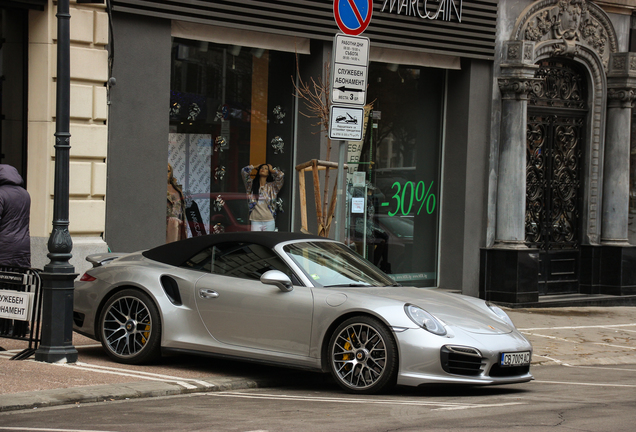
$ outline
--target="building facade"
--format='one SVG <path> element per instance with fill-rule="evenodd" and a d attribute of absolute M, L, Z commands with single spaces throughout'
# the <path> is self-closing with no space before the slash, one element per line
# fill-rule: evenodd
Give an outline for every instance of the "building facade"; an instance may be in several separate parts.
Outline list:
<path fill-rule="evenodd" d="M 489 196 L 488 246 L 482 250 L 481 281 L 482 297 L 516 304 L 535 303 L 542 297 L 558 295 L 623 296 L 636 294 L 636 251 L 629 243 L 630 149 L 636 63 L 631 42 L 633 2 L 588 2 L 580 0 L 563 1 L 505 2 L 500 3 L 499 32 L 494 70 L 493 113 L 499 113 L 492 126 Z"/>
<path fill-rule="evenodd" d="M 366 90 L 362 141 L 346 141 L 347 185 L 340 193 L 347 199 L 345 219 L 332 222 L 344 235 L 344 241 L 403 284 L 448 289 L 508 304 L 532 304 L 549 295 L 633 295 L 634 254 L 630 242 L 630 171 L 633 86 L 631 42 L 633 1 L 425 1 L 372 0 L 373 16 L 364 36 L 371 40 Z M 70 230 L 74 244 L 72 262 L 81 273 L 87 253 L 107 251 L 132 251 L 152 247 L 172 239 L 249 228 L 247 194 L 241 172 L 246 166 L 268 163 L 284 172 L 284 183 L 276 201 L 276 230 L 300 232 L 302 208 L 306 205 L 309 232 L 318 232 L 312 177 L 306 175 L 307 201 L 300 200 L 298 165 L 315 159 L 339 162 L 338 142 L 329 142 L 319 111 L 298 94 L 319 94 L 331 84 L 332 42 L 337 31 L 332 0 L 140 1 L 110 0 L 102 4 L 71 3 L 71 165 Z M 55 4 L 49 0 L 0 1 L 3 18 L 3 59 L 19 50 L 24 60 L 20 63 L 3 61 L 3 71 L 16 85 L 3 84 L 2 161 L 20 166 L 33 200 L 32 229 L 35 268 L 46 264 L 46 243 L 51 229 L 55 76 Z M 333 192 L 334 171 L 327 186 L 319 186 L 322 201 Z"/>
<path fill-rule="evenodd" d="M 0 1 L 0 11 L 2 15 L 1 72 L 1 107 L 0 162 L 16 166 L 24 179 L 31 198 L 30 232 L 32 241 L 32 267 L 41 268 L 49 262 L 47 245 L 52 228 L 55 140 L 57 24 L 55 3 L 48 0 L 17 0 L 13 1 Z M 71 135 L 69 200 L 70 227 L 73 243 L 73 258 L 71 262 L 77 270 L 86 269 L 85 255 L 92 253 L 106 252 L 108 248 L 103 238 L 105 225 L 106 167 L 108 140 L 108 109 L 106 84 L 108 77 L 108 17 L 104 4 L 78 4 L 72 1 L 71 14 L 71 82 L 70 131 Z"/>
<path fill-rule="evenodd" d="M 185 215 L 186 237 L 221 230 L 249 229 L 247 198 L 241 174 L 243 167 L 268 163 L 283 170 L 286 179 L 277 200 L 276 228 L 280 231 L 301 231 L 301 204 L 297 166 L 314 159 L 339 162 L 338 143 L 330 143 L 315 113 L 297 93 L 306 84 L 311 91 L 330 85 L 329 70 L 333 40 L 338 30 L 331 1 L 232 1 L 199 3 L 147 1 L 143 2 L 112 1 L 113 75 L 118 83 L 110 89 L 110 117 L 105 239 L 112 250 L 135 250 L 166 242 L 165 177 L 168 162 L 179 191 L 169 205 L 182 200 Z M 497 17 L 497 2 L 448 2 L 448 8 L 375 1 L 372 20 L 364 34 L 370 41 L 367 95 L 362 142 L 347 142 L 350 181 L 343 193 L 348 199 L 347 214 L 357 202 L 356 212 L 339 221 L 346 242 L 399 281 L 424 287 L 448 286 L 478 295 L 479 247 L 485 243 L 486 207 L 482 198 L 486 192 L 490 113 L 482 108 L 490 103 Z M 312 178 L 307 173 L 307 214 L 316 215 Z M 327 186 L 318 188 L 322 197 L 332 194 L 334 171 Z M 317 234 L 318 222 L 310 215 L 307 230 Z M 360 186 L 353 184 L 354 172 Z"/>

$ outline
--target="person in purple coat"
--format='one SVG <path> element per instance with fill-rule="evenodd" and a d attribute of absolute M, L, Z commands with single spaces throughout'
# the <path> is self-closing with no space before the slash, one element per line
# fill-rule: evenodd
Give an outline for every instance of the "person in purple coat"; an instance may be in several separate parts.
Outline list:
<path fill-rule="evenodd" d="M 14 167 L 6 164 L 0 164 L 0 267 L 31 267 L 30 236 L 29 229 L 31 200 L 29 194 L 24 187 L 23 179 Z"/>

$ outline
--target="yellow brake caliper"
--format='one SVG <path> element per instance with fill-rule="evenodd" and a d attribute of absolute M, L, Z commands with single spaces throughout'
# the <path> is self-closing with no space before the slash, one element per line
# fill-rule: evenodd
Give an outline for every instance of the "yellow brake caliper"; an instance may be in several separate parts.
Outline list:
<path fill-rule="evenodd" d="M 350 350 L 352 346 L 350 343 L 351 342 L 346 342 L 344 346 L 344 349 L 348 351 Z M 351 354 L 344 354 L 343 356 L 343 360 L 350 360 L 351 358 Z"/>
<path fill-rule="evenodd" d="M 146 324 L 144 331 L 142 334 L 142 344 L 146 345 L 145 344 L 147 341 L 150 334 L 150 328 L 151 328 L 149 324 Z"/>
<path fill-rule="evenodd" d="M 352 334 L 351 336 L 347 338 L 347 342 L 345 343 L 344 348 L 345 350 L 350 351 L 352 348 L 351 339 L 353 336 Z M 353 354 L 343 354 L 342 360 L 346 361 L 350 360 L 353 358 Z M 345 364 L 345 370 L 347 370 L 347 371 L 351 369 L 351 364 L 347 364 L 346 366 Z"/>

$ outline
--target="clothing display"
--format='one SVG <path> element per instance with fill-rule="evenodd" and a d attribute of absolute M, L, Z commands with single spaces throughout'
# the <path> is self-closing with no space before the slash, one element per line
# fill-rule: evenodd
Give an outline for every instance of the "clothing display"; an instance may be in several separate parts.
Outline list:
<path fill-rule="evenodd" d="M 263 221 L 274 220 L 273 216 L 269 209 L 265 200 L 260 200 L 254 207 L 250 215 L 250 221 Z"/>
<path fill-rule="evenodd" d="M 264 221 L 251 221 L 251 231 L 276 231 L 275 222 L 272 218 L 272 220 Z"/>
<path fill-rule="evenodd" d="M 167 203 L 166 226 L 166 242 L 169 243 L 187 238 L 185 211 L 185 202 L 181 188 L 172 174 L 172 167 L 168 165 Z"/>
<path fill-rule="evenodd" d="M 269 181 L 260 186 L 258 195 L 252 193 L 253 181 L 259 181 L 259 173 L 257 172 L 256 176 L 253 180 L 250 173 L 256 168 L 252 165 L 248 165 L 242 169 L 241 173 L 246 187 L 249 210 L 250 215 L 249 219 L 252 223 L 252 230 L 255 230 L 254 222 L 263 221 L 274 221 L 276 215 L 277 201 L 277 196 L 283 185 L 284 179 L 284 173 L 280 170 L 276 168 L 272 168 L 269 172 L 273 181 Z M 261 227 L 258 230 L 274 231 L 276 225 L 273 223 L 267 225 L 268 230 Z M 271 215 L 271 219 L 267 217 L 267 211 Z"/>

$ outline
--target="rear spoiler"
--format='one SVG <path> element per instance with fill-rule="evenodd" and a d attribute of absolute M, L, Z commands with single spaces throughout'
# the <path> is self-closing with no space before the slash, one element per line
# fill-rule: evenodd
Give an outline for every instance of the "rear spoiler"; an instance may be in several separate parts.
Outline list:
<path fill-rule="evenodd" d="M 104 253 L 100 254 L 93 254 L 86 257 L 86 260 L 92 264 L 94 268 L 95 267 L 103 266 L 120 257 L 128 254 L 125 253 Z"/>

